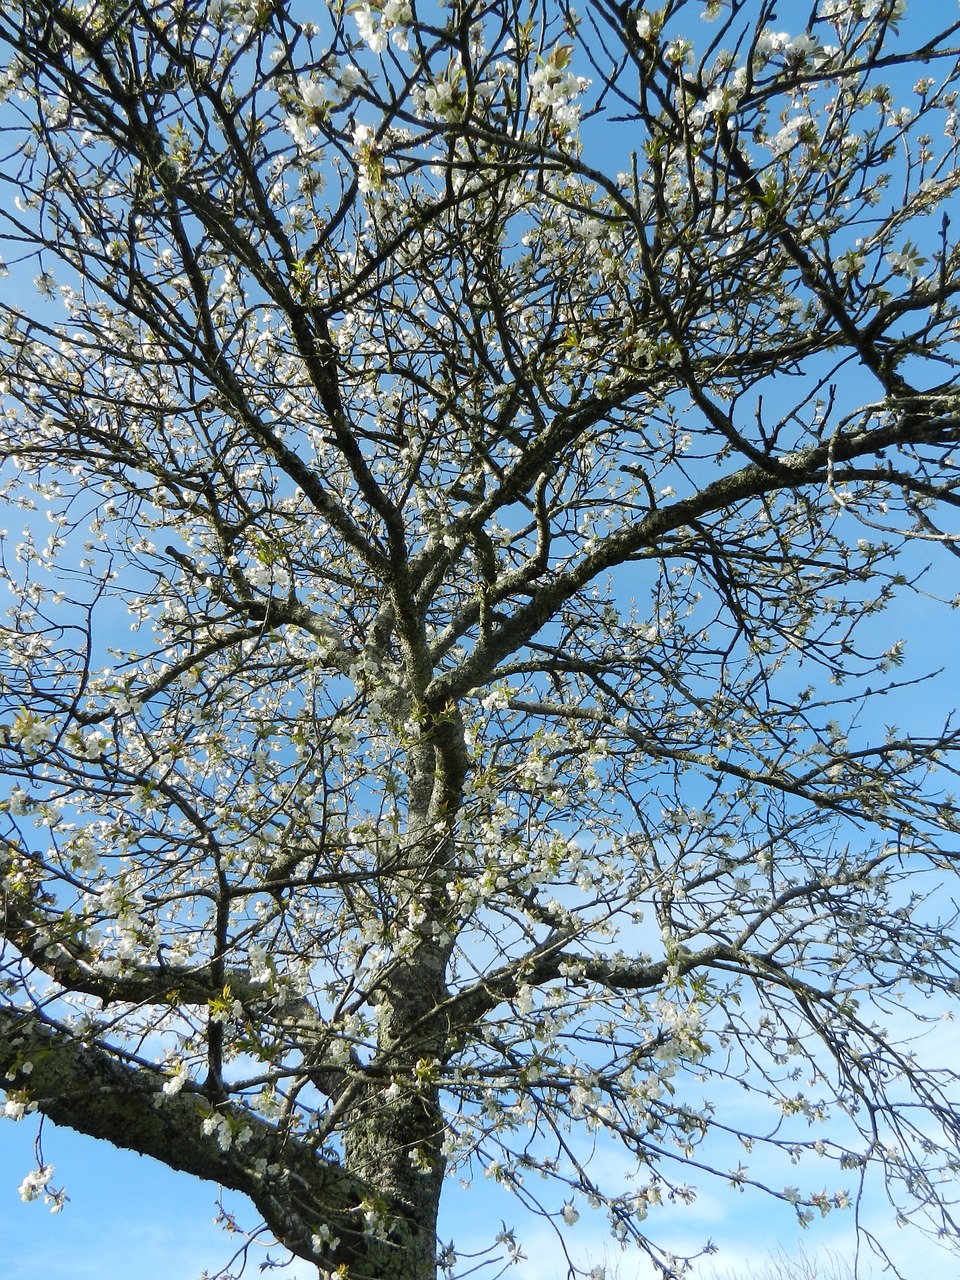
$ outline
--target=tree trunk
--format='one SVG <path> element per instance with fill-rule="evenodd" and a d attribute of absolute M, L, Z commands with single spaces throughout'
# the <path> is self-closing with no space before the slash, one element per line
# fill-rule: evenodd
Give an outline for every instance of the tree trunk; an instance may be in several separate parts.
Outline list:
<path fill-rule="evenodd" d="M 437 1215 L 445 1168 L 443 1123 L 436 1077 L 447 1051 L 449 1024 L 445 1010 L 449 996 L 445 978 L 454 939 L 445 884 L 455 856 L 454 822 L 461 805 L 468 758 L 463 721 L 449 706 L 442 714 L 425 716 L 426 731 L 408 753 L 409 809 L 407 831 L 408 865 L 396 883 L 397 956 L 376 996 L 379 1015 L 378 1053 L 369 1079 L 358 1087 L 344 1131 L 345 1171 L 378 1189 L 405 1217 L 405 1258 L 390 1280 L 436 1280 Z M 404 914 L 415 905 L 418 934 L 408 930 Z"/>
<path fill-rule="evenodd" d="M 392 1079 L 363 1084 L 345 1130 L 344 1150 L 346 1171 L 380 1190 L 406 1220 L 405 1257 L 390 1280 L 436 1280 L 437 1216 L 445 1165 L 443 1142 L 444 1131 L 433 1067 L 442 1056 L 446 1038 L 436 1014 L 446 995 L 444 972 L 448 949 L 426 940 L 416 947 L 413 956 L 394 971 L 384 995 L 380 1058 Z"/>

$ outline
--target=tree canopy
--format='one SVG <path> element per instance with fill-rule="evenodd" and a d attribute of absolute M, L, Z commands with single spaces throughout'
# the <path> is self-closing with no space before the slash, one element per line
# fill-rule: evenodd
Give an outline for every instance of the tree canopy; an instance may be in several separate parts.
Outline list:
<path fill-rule="evenodd" d="M 818 0 L 777 13 L 771 0 L 670 0 L 658 10 L 599 0 L 307 3 L 283 0 L 14 0 L 0 11 L 4 288 L 0 334 L 0 477 L 8 512 L 0 572 L 12 601 L 1 630 L 0 1056 L 9 1116 L 41 1115 L 246 1193 L 270 1235 L 291 1253 L 350 1280 L 422 1280 L 469 1271 L 435 1227 L 443 1177 L 488 1177 L 561 1232 L 592 1210 L 670 1276 L 685 1269 L 656 1220 L 662 1202 L 688 1200 L 712 1177 L 792 1205 L 802 1223 L 855 1202 L 875 1169 L 897 1214 L 955 1239 L 951 1181 L 960 1161 L 957 1076 L 913 1043 L 957 991 L 955 727 L 908 660 L 911 600 L 954 602 L 960 446 L 957 97 L 960 24 L 894 0 Z M 521 1221 L 490 1243 L 517 1257 Z M 59 1195 L 42 1165 L 25 1194 Z M 751 1109 L 715 1106 L 736 1086 Z"/>

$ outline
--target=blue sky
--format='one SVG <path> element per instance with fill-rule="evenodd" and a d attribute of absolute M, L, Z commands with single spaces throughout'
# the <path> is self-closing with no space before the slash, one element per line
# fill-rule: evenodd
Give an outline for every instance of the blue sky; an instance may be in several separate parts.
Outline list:
<path fill-rule="evenodd" d="M 135 1280 L 198 1280 L 206 1268 L 213 1276 L 233 1252 L 234 1239 L 212 1221 L 217 1211 L 217 1187 L 174 1172 L 155 1162 L 44 1124 L 44 1156 L 56 1166 L 55 1185 L 64 1185 L 71 1200 L 57 1216 L 39 1202 L 22 1204 L 16 1188 L 34 1164 L 35 1119 L 0 1124 L 0 1255 L 6 1280 L 102 1280 L 107 1275 Z M 722 1249 L 702 1270 L 704 1278 L 763 1264 L 778 1248 L 832 1251 L 850 1259 L 854 1251 L 853 1214 L 839 1214 L 801 1234 L 787 1209 L 718 1186 L 704 1188 L 694 1207 L 663 1210 L 661 1228 L 677 1249 L 696 1246 L 710 1236 Z M 450 1183 L 445 1215 L 446 1235 L 455 1231 L 464 1251 L 487 1244 L 503 1219 L 515 1222 L 527 1260 L 507 1273 L 514 1280 L 565 1280 L 566 1266 L 555 1233 L 545 1224 L 511 1219 L 511 1199 L 482 1183 L 466 1193 Z M 878 1197 L 863 1212 L 863 1224 L 879 1236 L 910 1279 L 954 1274 L 955 1260 L 935 1245 L 897 1228 Z M 564 1230 L 564 1239 L 577 1259 L 608 1264 L 611 1280 L 645 1280 L 649 1273 L 634 1253 L 624 1253 L 607 1237 L 602 1219 L 586 1213 L 574 1227 Z M 304 1263 L 273 1273 L 288 1280 L 312 1280 L 316 1273 Z M 246 1276 L 257 1277 L 264 1250 L 254 1249 Z M 252 1225 L 256 1217 L 250 1210 L 245 1223 Z M 864 1274 L 880 1276 L 879 1266 Z"/>
<path fill-rule="evenodd" d="M 237 1239 L 215 1223 L 219 1188 L 150 1160 L 43 1122 L 43 1159 L 55 1166 L 54 1186 L 65 1188 L 70 1202 L 56 1215 L 40 1202 L 21 1203 L 17 1188 L 35 1164 L 36 1115 L 20 1121 L 0 1121 L 0 1253 L 3 1280 L 104 1280 L 107 1275 L 132 1280 L 200 1280 L 204 1270 L 215 1276 L 237 1248 Z M 697 1178 L 692 1170 L 686 1180 L 697 1185 L 698 1197 L 692 1206 L 663 1206 L 647 1219 L 652 1238 L 679 1253 L 696 1253 L 711 1239 L 721 1250 L 701 1265 L 696 1280 L 746 1279 L 751 1267 L 761 1267 L 782 1247 L 789 1256 L 802 1248 L 809 1254 L 832 1253 L 852 1261 L 857 1246 L 853 1210 L 835 1212 L 801 1232 L 790 1207 L 755 1193 L 740 1193 L 717 1179 Z M 465 1190 L 455 1176 L 448 1181 L 441 1209 L 441 1241 L 455 1237 L 462 1255 L 487 1248 L 502 1224 L 515 1229 L 526 1259 L 506 1273 L 509 1280 L 566 1280 L 567 1270 L 561 1238 L 576 1263 L 607 1266 L 607 1280 L 653 1280 L 653 1272 L 634 1249 L 624 1252 L 609 1237 L 604 1217 L 578 1202 L 582 1217 L 574 1226 L 555 1229 L 547 1222 L 526 1217 L 514 1197 L 480 1176 Z M 958 1259 L 915 1231 L 899 1229 L 878 1180 L 870 1185 L 859 1210 L 861 1227 L 880 1241 L 907 1280 L 956 1276 Z M 779 1155 L 751 1157 L 751 1170 L 774 1186 L 817 1181 L 815 1158 L 795 1169 Z M 946 1020 L 934 1027 L 923 1049 L 931 1065 L 955 1065 L 960 1051 L 960 1024 Z M 713 1095 L 719 1111 L 736 1124 L 754 1106 L 749 1094 L 732 1085 Z M 628 1179 L 632 1170 L 626 1153 L 607 1150 L 597 1154 L 612 1176 Z M 824 1160 L 820 1177 L 828 1190 L 853 1189 L 852 1176 Z M 230 1196 L 224 1201 L 244 1228 L 257 1225 L 255 1210 L 239 1196 Z M 298 1261 L 281 1271 L 263 1273 L 291 1280 L 317 1280 L 313 1267 Z M 245 1275 L 256 1278 L 267 1251 L 255 1245 Z M 879 1280 L 883 1270 L 862 1251 L 863 1280 Z M 731 1150 L 729 1164 L 736 1165 L 739 1148 Z M 272 1248 L 270 1257 L 281 1260 L 284 1251 Z M 478 1273 L 492 1280 L 493 1270 Z"/>

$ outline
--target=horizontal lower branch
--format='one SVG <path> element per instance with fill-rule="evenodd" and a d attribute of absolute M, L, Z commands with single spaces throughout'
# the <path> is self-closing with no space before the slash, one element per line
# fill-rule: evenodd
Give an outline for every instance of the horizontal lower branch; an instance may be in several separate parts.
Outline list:
<path fill-rule="evenodd" d="M 390 1277 L 403 1250 L 404 1228 L 398 1213 L 391 1240 L 381 1240 L 364 1231 L 363 1208 L 383 1199 L 374 1190 L 334 1160 L 317 1154 L 308 1143 L 284 1133 L 238 1103 L 215 1101 L 190 1087 L 174 1094 L 163 1092 L 169 1077 L 157 1068 L 129 1065 L 107 1049 L 79 1039 L 46 1019 L 39 1011 L 0 1007 L 0 1078 L 50 1120 L 122 1148 L 155 1158 L 170 1167 L 248 1195 L 280 1243 L 297 1255 L 332 1268 L 346 1263 L 352 1278 Z M 340 1243 L 331 1249 L 314 1240 L 325 1226 Z"/>

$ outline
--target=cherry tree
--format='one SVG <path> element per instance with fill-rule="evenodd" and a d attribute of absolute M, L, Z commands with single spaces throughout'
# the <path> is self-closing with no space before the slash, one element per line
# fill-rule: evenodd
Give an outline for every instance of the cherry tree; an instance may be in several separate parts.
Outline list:
<path fill-rule="evenodd" d="M 548 1219 L 566 1242 L 579 1214 L 605 1214 L 614 1237 L 672 1276 L 686 1269 L 656 1217 L 714 1179 L 791 1205 L 802 1224 L 855 1203 L 876 1174 L 898 1216 L 955 1237 L 949 1177 L 960 1164 L 957 1075 L 914 1043 L 960 982 L 952 875 L 960 810 L 949 793 L 959 733 L 910 659 L 911 600 L 950 605 L 960 437 L 957 97 L 960 24 L 897 0 L 815 0 L 776 15 L 772 0 L 670 0 L 659 10 L 603 0 L 303 3 L 287 0 L 13 0 L 1 10 L 5 286 L 0 344 L 6 612 L 2 629 L 0 1059 L 8 1117 L 39 1115 L 242 1192 L 253 1205 L 243 1231 L 351 1280 L 421 1280 L 475 1266 L 437 1236 L 443 1179 L 488 1177 L 503 1188 L 505 1225 L 491 1249 L 519 1258 L 524 1212 Z M 23 1195 L 62 1202 L 51 1166 L 39 1164 Z"/>

